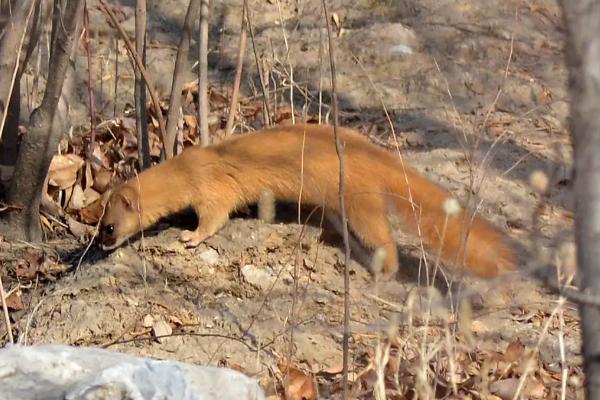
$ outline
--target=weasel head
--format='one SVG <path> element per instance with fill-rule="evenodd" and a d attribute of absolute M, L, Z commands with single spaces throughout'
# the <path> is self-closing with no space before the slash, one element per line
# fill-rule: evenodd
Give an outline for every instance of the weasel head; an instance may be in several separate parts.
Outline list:
<path fill-rule="evenodd" d="M 118 247 L 129 238 L 137 233 L 141 230 L 140 222 L 141 218 L 138 192 L 134 189 L 126 185 L 123 185 L 106 194 L 104 210 L 100 225 L 99 238 L 103 250 L 111 250 Z"/>

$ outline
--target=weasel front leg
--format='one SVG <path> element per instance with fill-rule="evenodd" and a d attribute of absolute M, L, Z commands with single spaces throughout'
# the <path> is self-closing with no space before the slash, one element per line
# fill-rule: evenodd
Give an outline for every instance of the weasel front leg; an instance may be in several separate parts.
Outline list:
<path fill-rule="evenodd" d="M 229 210 L 223 210 L 222 208 L 218 210 L 195 209 L 199 222 L 197 229 L 193 231 L 188 230 L 184 230 L 181 234 L 179 238 L 181 242 L 185 243 L 186 247 L 197 247 L 201 242 L 210 237 L 220 230 L 229 220 Z"/>

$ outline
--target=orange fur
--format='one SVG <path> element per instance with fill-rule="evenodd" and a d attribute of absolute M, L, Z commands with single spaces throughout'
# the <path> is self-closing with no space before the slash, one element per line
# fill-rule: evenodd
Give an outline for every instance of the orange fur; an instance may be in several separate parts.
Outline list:
<path fill-rule="evenodd" d="M 200 222 L 196 231 L 183 231 L 181 239 L 193 247 L 221 229 L 227 221 L 231 212 L 244 205 L 257 202 L 265 190 L 272 191 L 276 200 L 296 202 L 300 194 L 302 203 L 325 207 L 328 211 L 339 212 L 338 183 L 339 162 L 335 149 L 332 128 L 328 126 L 297 125 L 267 129 L 256 133 L 238 136 L 214 146 L 189 148 L 180 155 L 145 171 L 135 178 L 115 188 L 109 197 L 102 222 L 102 242 L 105 249 L 113 248 L 163 217 L 190 207 L 198 214 Z M 354 232 L 370 248 L 383 247 L 386 252 L 384 271 L 390 273 L 397 269 L 398 256 L 388 213 L 391 204 L 403 228 L 422 235 L 422 241 L 451 264 L 464 263 L 467 269 L 483 276 L 493 276 L 500 272 L 515 269 L 515 256 L 504 235 L 480 217 L 470 218 L 462 211 L 449 217 L 443 210 L 444 201 L 453 197 L 450 193 L 401 164 L 397 156 L 373 144 L 355 131 L 340 128 L 341 140 L 345 145 L 346 165 L 345 192 L 348 221 Z M 469 230 L 466 246 L 464 240 Z"/>

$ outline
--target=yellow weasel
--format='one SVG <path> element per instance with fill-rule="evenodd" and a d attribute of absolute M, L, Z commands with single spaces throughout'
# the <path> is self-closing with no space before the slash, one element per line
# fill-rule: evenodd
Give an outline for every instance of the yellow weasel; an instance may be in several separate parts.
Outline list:
<path fill-rule="evenodd" d="M 263 191 L 272 191 L 276 200 L 296 202 L 300 196 L 302 204 L 322 206 L 329 212 L 339 212 L 338 181 L 339 167 L 332 127 L 306 124 L 273 128 L 238 136 L 213 146 L 188 148 L 181 154 L 143 172 L 137 177 L 117 186 L 107 195 L 105 212 L 102 218 L 100 240 L 105 251 L 117 247 L 133 235 L 149 227 L 161 218 L 191 207 L 199 216 L 199 225 L 195 231 L 183 231 L 179 239 L 191 246 L 195 246 L 221 229 L 227 222 L 231 212 L 244 205 L 257 202 Z M 463 263 L 468 270 L 482 276 L 490 276 L 515 269 L 515 254 L 505 235 L 480 217 L 468 218 L 462 210 L 452 214 L 444 212 L 444 203 L 453 198 L 450 193 L 402 164 L 397 155 L 373 144 L 360 134 L 349 129 L 340 128 L 340 137 L 345 146 L 345 194 L 348 222 L 353 231 L 368 248 L 383 248 L 385 252 L 384 273 L 394 273 L 398 267 L 398 254 L 389 219 L 390 204 L 402 228 L 421 236 L 423 242 L 450 264 Z M 464 240 L 468 231 L 466 246 Z"/>

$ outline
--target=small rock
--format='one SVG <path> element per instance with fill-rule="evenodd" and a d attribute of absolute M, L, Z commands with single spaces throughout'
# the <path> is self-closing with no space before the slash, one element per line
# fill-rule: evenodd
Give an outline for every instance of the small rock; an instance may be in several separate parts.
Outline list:
<path fill-rule="evenodd" d="M 277 232 L 272 232 L 267 238 L 264 242 L 265 248 L 268 250 L 274 250 L 283 246 L 284 242 L 284 240 L 282 236 Z"/>
<path fill-rule="evenodd" d="M 409 55 L 413 54 L 413 50 L 410 46 L 403 44 L 396 44 L 398 45 L 391 46 L 388 50 L 390 53 L 395 54 L 402 54 Z"/>
<path fill-rule="evenodd" d="M 255 266 L 251 264 L 247 264 L 249 265 L 245 265 L 241 268 L 241 272 L 245 280 L 250 284 L 262 290 L 267 290 L 272 284 L 275 278 L 270 274 L 262 269 L 260 269 Z"/>
<path fill-rule="evenodd" d="M 199 256 L 202 261 L 210 266 L 215 265 L 219 262 L 219 255 L 217 251 L 212 248 L 209 248 L 201 253 Z"/>
<path fill-rule="evenodd" d="M 411 131 L 409 132 L 405 132 L 404 135 L 405 140 L 408 146 L 413 147 L 422 147 L 426 146 L 426 141 L 422 134 L 421 134 L 417 132 Z"/>

